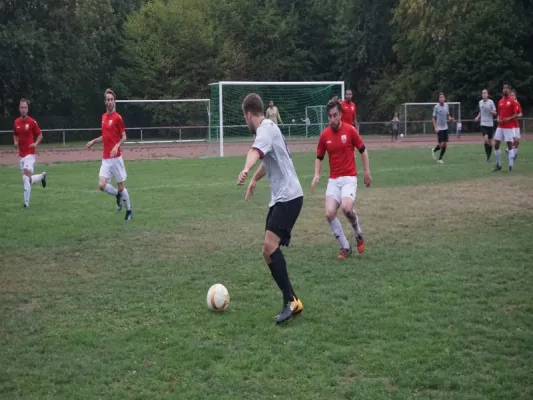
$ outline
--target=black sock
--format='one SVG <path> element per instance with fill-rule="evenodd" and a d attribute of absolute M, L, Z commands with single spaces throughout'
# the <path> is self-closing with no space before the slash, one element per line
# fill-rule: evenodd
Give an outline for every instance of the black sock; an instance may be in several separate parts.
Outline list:
<path fill-rule="evenodd" d="M 273 277 L 283 294 L 284 302 L 287 303 L 293 301 L 292 285 L 291 284 L 288 275 L 285 258 L 279 246 L 270 256 L 271 260 L 271 264 L 268 265 L 270 269 Z"/>
<path fill-rule="evenodd" d="M 488 158 L 490 158 L 492 153 L 492 145 L 488 144 L 487 146 L 488 146 L 487 154 Z"/>
<path fill-rule="evenodd" d="M 439 143 L 434 149 L 433 152 L 436 152 L 441 149 L 441 147 Z"/>
<path fill-rule="evenodd" d="M 439 160 L 443 160 L 442 159 L 446 151 L 447 147 L 442 147 L 441 150 L 439 158 Z"/>
<path fill-rule="evenodd" d="M 489 155 L 489 145 L 486 143 L 484 143 L 485 152 L 488 159 Z"/>

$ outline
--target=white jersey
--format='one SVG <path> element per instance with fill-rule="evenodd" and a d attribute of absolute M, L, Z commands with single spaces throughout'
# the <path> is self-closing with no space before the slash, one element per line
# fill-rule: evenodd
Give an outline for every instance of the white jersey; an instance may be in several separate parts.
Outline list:
<path fill-rule="evenodd" d="M 485 100 L 487 101 L 481 100 L 479 101 L 480 121 L 480 126 L 494 127 L 494 117 L 491 111 L 497 111 L 494 102 L 490 99 Z"/>
<path fill-rule="evenodd" d="M 434 108 L 433 115 L 436 119 L 436 126 L 438 130 L 447 130 L 448 128 L 448 123 L 449 107 L 447 103 L 440 105 L 440 103 L 437 103 Z"/>
<path fill-rule="evenodd" d="M 303 191 L 297 175 L 285 140 L 278 126 L 270 120 L 265 118 L 257 129 L 255 141 L 252 147 L 260 152 L 268 179 L 270 184 L 271 196 L 270 207 L 279 202 L 286 202 L 294 199 L 303 196 Z"/>

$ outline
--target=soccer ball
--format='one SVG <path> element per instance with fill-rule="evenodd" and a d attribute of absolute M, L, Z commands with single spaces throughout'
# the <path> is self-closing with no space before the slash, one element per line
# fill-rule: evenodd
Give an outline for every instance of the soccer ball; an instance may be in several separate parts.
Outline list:
<path fill-rule="evenodd" d="M 399 134 L 401 135 L 399 136 L 403 138 L 404 136 L 404 134 Z"/>
<path fill-rule="evenodd" d="M 217 312 L 223 311 L 229 306 L 230 298 L 229 293 L 227 289 L 224 285 L 218 283 L 213 285 L 212 285 L 208 291 L 206 301 L 208 308 Z"/>
<path fill-rule="evenodd" d="M 295 119 L 292 119 L 292 123 L 294 124 L 295 123 Z"/>

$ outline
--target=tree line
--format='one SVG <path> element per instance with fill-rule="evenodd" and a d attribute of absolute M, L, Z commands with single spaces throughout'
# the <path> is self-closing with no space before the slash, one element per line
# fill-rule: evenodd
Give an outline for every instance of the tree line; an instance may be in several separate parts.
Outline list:
<path fill-rule="evenodd" d="M 448 101 L 462 101 L 465 118 L 475 115 L 475 108 L 482 89 L 486 87 L 495 98 L 500 97 L 502 81 L 509 81 L 516 90 L 525 111 L 533 106 L 533 1 L 489 0 L 466 1 L 388 0 L 141 0 L 4 0 L 0 5 L 0 109 L 5 121 L 18 114 L 18 101 L 22 96 L 31 100 L 31 115 L 95 119 L 103 110 L 103 90 L 112 86 L 121 98 L 190 98 L 210 96 L 209 83 L 224 80 L 344 80 L 353 91 L 361 120 L 388 120 L 401 102 L 435 101 L 440 90 L 446 93 Z"/>

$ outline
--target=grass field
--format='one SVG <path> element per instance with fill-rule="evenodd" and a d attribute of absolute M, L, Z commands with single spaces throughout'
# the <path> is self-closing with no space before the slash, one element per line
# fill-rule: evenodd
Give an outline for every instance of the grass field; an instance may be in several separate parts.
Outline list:
<path fill-rule="evenodd" d="M 294 160 L 306 193 L 304 208 L 293 234 L 293 247 L 284 250 L 295 290 L 304 303 L 304 314 L 283 326 L 275 326 L 272 319 L 281 309 L 281 297 L 260 254 L 269 193 L 267 181 L 261 183 L 252 202 L 244 203 L 244 188 L 235 185 L 244 157 L 127 162 L 128 186 L 136 218 L 129 223 L 115 210 L 113 198 L 96 190 L 99 162 L 47 165 L 48 187 L 33 186 L 31 209 L 22 210 L 22 182 L 17 168 L 0 168 L 0 399 L 165 399 L 533 399 L 532 241 L 533 223 L 533 143 L 523 143 L 515 172 L 490 173 L 492 166 L 484 163 L 482 145 L 450 146 L 445 165 L 436 165 L 426 148 L 376 150 L 370 153 L 374 185 L 370 188 L 359 187 L 357 204 L 367 241 L 367 252 L 345 261 L 337 260 L 338 246 L 323 216 L 324 175 L 315 194 L 308 194 L 315 160 L 312 154 L 294 154 Z M 220 314 L 211 313 L 204 305 L 208 287 L 217 281 L 227 286 L 231 295 L 230 309 Z"/>

